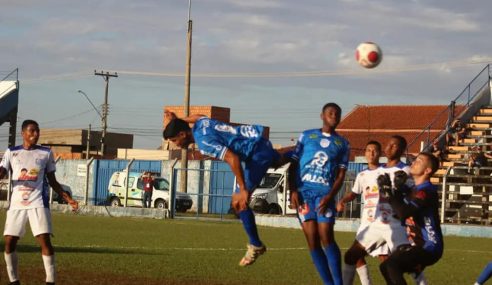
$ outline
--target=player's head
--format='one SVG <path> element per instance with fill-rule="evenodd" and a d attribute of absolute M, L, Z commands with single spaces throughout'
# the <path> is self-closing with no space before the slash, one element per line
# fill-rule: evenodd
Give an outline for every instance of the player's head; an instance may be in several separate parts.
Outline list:
<path fill-rule="evenodd" d="M 341 114 L 342 112 L 340 106 L 335 103 L 331 102 L 324 105 L 320 116 L 323 122 L 323 125 L 332 129 L 335 129 L 339 123 L 341 119 Z"/>
<path fill-rule="evenodd" d="M 386 157 L 390 160 L 399 160 L 402 155 L 406 149 L 407 145 L 406 139 L 403 137 L 399 135 L 394 135 L 390 137 L 390 139 L 384 149 Z"/>
<path fill-rule="evenodd" d="M 163 135 L 164 139 L 170 140 L 172 142 L 177 146 L 181 148 L 186 148 L 193 142 L 193 138 L 191 133 L 191 129 L 189 125 L 186 121 L 176 118 L 170 121 L 168 125 L 164 128 Z"/>
<path fill-rule="evenodd" d="M 381 154 L 381 145 L 379 142 L 375 141 L 370 141 L 366 144 L 365 151 L 365 157 L 368 163 L 371 164 L 378 164 L 379 162 L 379 158 Z"/>
<path fill-rule="evenodd" d="M 31 146 L 37 144 L 37 143 L 39 139 L 40 132 L 39 125 L 36 121 L 28 119 L 28 120 L 23 121 L 21 129 L 21 134 L 23 138 L 24 144 L 26 146 Z"/>
<path fill-rule="evenodd" d="M 410 170 L 410 174 L 415 177 L 424 176 L 427 178 L 431 177 L 437 170 L 439 166 L 439 162 L 437 158 L 433 155 L 430 153 L 426 152 L 422 152 L 418 154 L 418 155 L 415 159 L 411 165 Z"/>

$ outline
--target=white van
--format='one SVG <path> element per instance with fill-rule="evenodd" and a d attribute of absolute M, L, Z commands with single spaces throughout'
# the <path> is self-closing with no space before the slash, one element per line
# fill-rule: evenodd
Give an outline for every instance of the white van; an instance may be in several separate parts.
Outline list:
<path fill-rule="evenodd" d="M 116 207 L 123 205 L 125 201 L 126 184 L 128 175 L 126 171 L 119 172 L 114 172 L 110 179 L 108 187 L 108 201 L 111 206 Z M 142 207 L 143 193 L 143 183 L 141 173 L 135 172 L 130 172 L 128 183 L 127 205 L 134 207 Z M 168 208 L 169 202 L 169 183 L 165 178 L 159 177 L 154 177 L 154 189 L 153 191 L 151 205 L 156 208 Z M 176 192 L 176 212 L 185 212 L 191 208 L 193 203 L 191 198 L 187 193 Z"/>
<path fill-rule="evenodd" d="M 286 180 L 289 164 L 287 164 L 277 169 L 270 168 L 267 172 L 257 188 L 256 188 L 251 197 L 249 207 L 258 213 L 271 214 L 295 214 L 297 210 L 289 208 L 290 202 L 290 192 L 288 188 L 288 182 Z"/>

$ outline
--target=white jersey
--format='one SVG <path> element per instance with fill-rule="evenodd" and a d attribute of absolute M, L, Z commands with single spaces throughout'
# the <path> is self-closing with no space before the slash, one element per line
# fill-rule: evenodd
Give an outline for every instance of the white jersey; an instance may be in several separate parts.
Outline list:
<path fill-rule="evenodd" d="M 399 163 L 397 166 L 388 168 L 383 165 L 374 170 L 367 169 L 359 173 L 356 178 L 352 191 L 353 193 L 361 195 L 364 203 L 363 205 L 361 217 L 361 226 L 365 224 L 371 223 L 376 221 L 385 224 L 402 224 L 399 220 L 394 217 L 394 213 L 392 208 L 388 201 L 380 198 L 378 185 L 377 184 L 377 177 L 385 173 L 388 173 L 393 181 L 394 173 L 399 170 L 404 170 L 408 175 L 409 171 L 409 167 L 403 163 Z"/>
<path fill-rule="evenodd" d="M 9 209 L 22 209 L 45 208 L 49 208 L 49 187 L 45 177 L 46 173 L 54 172 L 56 169 L 53 154 L 49 148 L 44 147 L 37 145 L 30 149 L 25 149 L 21 146 L 12 147 L 7 149 L 0 164 L 0 166 L 12 172 L 12 178 L 13 190 Z"/>

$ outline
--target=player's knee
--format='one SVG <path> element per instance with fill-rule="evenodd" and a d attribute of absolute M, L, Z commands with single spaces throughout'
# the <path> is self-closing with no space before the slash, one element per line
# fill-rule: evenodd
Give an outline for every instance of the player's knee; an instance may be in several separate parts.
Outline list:
<path fill-rule="evenodd" d="M 351 248 L 345 253 L 344 258 L 344 262 L 349 265 L 356 265 L 357 262 L 359 258 L 359 256 L 358 256 L 353 248 Z"/>

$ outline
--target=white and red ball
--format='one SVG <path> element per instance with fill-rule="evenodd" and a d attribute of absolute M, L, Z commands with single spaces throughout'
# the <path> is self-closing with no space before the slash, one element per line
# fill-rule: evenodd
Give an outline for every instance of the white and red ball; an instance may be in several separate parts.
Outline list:
<path fill-rule="evenodd" d="M 356 50 L 355 56 L 357 61 L 362 67 L 369 68 L 373 68 L 379 65 L 382 59 L 382 52 L 378 45 L 372 42 L 364 42 L 359 44 Z"/>

